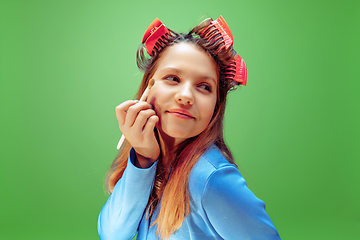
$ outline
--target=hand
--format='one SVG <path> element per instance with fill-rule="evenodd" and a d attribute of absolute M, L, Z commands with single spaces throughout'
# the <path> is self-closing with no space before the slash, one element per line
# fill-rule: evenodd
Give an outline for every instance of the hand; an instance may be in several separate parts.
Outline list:
<path fill-rule="evenodd" d="M 119 128 L 129 143 L 131 144 L 135 151 L 137 156 L 137 162 L 134 164 L 139 167 L 144 168 L 149 167 L 152 163 L 156 161 L 160 153 L 159 145 L 155 137 L 154 131 L 155 125 L 159 120 L 159 119 L 154 110 L 152 109 L 150 104 L 146 102 L 139 102 L 135 100 L 129 100 L 117 106 L 115 110 L 117 119 L 119 124 Z"/>

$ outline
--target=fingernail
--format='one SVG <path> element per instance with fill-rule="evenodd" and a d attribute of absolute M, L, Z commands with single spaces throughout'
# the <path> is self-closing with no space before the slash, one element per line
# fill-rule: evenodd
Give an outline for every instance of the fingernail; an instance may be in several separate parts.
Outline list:
<path fill-rule="evenodd" d="M 138 101 L 140 100 L 135 100 L 136 103 L 140 102 Z"/>

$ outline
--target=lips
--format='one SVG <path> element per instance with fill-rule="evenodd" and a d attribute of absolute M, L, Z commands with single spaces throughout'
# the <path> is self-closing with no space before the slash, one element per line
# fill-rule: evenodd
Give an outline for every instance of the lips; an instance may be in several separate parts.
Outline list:
<path fill-rule="evenodd" d="M 177 108 L 173 109 L 171 109 L 166 112 L 174 114 L 177 117 L 185 119 L 195 119 L 195 117 L 189 112 L 183 109 Z"/>

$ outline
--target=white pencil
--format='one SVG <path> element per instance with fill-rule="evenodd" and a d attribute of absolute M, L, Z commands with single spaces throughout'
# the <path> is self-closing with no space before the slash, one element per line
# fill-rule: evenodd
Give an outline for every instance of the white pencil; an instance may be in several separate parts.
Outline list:
<path fill-rule="evenodd" d="M 149 82 L 147 87 L 143 93 L 139 101 L 146 101 L 147 98 L 150 90 L 154 84 L 155 82 L 154 78 L 153 80 L 152 78 Z M 120 149 L 125 139 L 125 137 L 126 136 L 122 135 L 117 145 L 117 149 Z"/>

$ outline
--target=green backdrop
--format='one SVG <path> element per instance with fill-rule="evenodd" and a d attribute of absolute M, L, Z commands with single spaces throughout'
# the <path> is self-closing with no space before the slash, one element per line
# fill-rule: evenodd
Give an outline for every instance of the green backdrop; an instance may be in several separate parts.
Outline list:
<path fill-rule="evenodd" d="M 242 1 L 156 1 L 84 0 L 40 1 L 0 0 L 0 68 L 1 152 L 0 239 L 98 239 L 96 227 L 98 214 L 107 198 L 103 188 L 104 177 L 116 153 L 116 145 L 121 135 L 114 113 L 115 106 L 128 99 L 132 99 L 142 76 L 136 67 L 135 54 L 144 32 L 153 19 L 157 17 L 173 30 L 181 32 L 189 30 L 205 17 L 217 18 L 222 14 L 233 32 L 235 49 L 246 61 L 248 69 L 248 85 L 230 93 L 225 120 L 225 137 L 248 184 L 258 197 L 266 202 L 268 212 L 283 239 L 356 239 L 359 235 L 360 224 L 359 143 L 359 46 L 360 8 L 359 1 L 321 1 L 317 0 L 289 1 L 246 0 Z"/>

